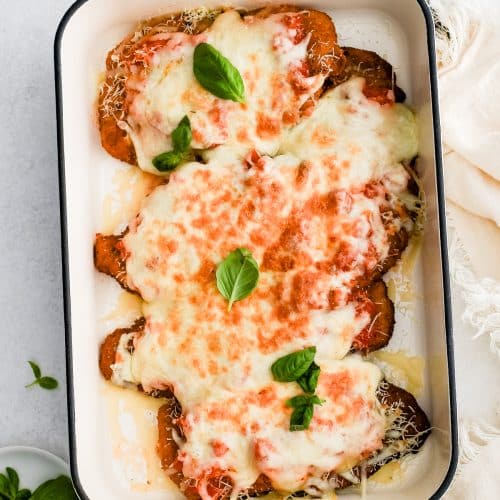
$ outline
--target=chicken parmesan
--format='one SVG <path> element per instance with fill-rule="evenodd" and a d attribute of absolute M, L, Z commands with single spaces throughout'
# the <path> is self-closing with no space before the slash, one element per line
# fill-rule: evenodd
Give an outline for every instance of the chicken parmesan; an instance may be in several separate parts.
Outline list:
<path fill-rule="evenodd" d="M 108 55 L 106 76 L 97 107 L 102 145 L 114 157 L 166 178 L 143 202 L 141 210 L 118 235 L 97 234 L 94 249 L 96 269 L 115 278 L 124 289 L 143 298 L 142 316 L 132 326 L 111 332 L 101 345 L 99 364 L 102 375 L 111 383 L 166 400 L 158 414 L 158 454 L 164 469 L 187 498 L 208 500 L 233 499 L 276 492 L 321 497 L 325 492 L 358 484 L 387 462 L 418 451 L 429 433 L 430 423 L 411 394 L 385 381 L 382 371 L 364 355 L 388 345 L 394 328 L 394 305 L 388 297 L 383 275 L 399 261 L 415 228 L 422 202 L 414 161 L 418 153 L 418 125 L 389 64 L 372 52 L 339 47 L 333 21 L 324 13 L 284 5 L 245 13 L 230 8 L 213 11 L 202 10 L 145 21 Z"/>

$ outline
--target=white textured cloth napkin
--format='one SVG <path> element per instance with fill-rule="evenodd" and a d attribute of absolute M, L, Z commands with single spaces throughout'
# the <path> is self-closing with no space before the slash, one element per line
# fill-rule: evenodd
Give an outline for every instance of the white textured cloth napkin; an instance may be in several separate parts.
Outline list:
<path fill-rule="evenodd" d="M 441 68 L 439 78 L 442 132 L 445 154 L 445 185 L 447 198 L 451 203 L 451 213 L 461 240 L 470 256 L 473 267 L 479 276 L 489 276 L 500 280 L 500 260 L 497 256 L 500 249 L 500 3 L 495 0 L 478 2 L 459 0 L 430 0 L 444 29 L 438 29 L 438 56 Z M 455 205 L 467 213 L 456 209 Z"/>
<path fill-rule="evenodd" d="M 500 370 L 500 2 L 496 0 L 428 0 L 435 11 L 438 29 L 437 33 L 441 118 L 444 153 L 445 187 L 448 213 L 454 235 L 450 253 L 450 264 L 454 289 L 463 299 L 461 314 L 463 322 L 472 333 L 472 339 L 456 341 L 457 370 L 461 369 L 460 360 L 470 358 L 470 349 L 476 349 L 473 338 L 488 333 L 490 337 L 491 358 L 483 362 L 496 363 L 495 368 Z M 460 463 L 454 483 L 445 496 L 446 500 L 500 499 L 500 478 L 497 471 L 500 460 L 500 411 L 484 418 L 484 408 L 477 407 L 473 419 L 460 413 L 467 404 L 465 387 L 457 387 L 460 419 Z M 464 333 L 456 324 L 455 338 Z M 498 397 L 498 391 L 487 392 L 493 398 Z M 489 383 L 478 375 L 481 384 Z M 473 389 L 482 392 L 484 385 Z M 481 372 L 482 366 L 478 365 L 474 370 Z M 467 353 L 460 352 L 465 347 Z"/>

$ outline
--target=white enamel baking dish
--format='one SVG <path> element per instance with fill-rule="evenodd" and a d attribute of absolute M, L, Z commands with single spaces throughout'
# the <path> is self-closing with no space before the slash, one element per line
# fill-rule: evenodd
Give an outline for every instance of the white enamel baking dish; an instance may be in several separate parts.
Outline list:
<path fill-rule="evenodd" d="M 171 499 L 181 497 L 175 489 L 137 487 L 138 482 L 148 483 L 148 478 L 138 478 L 129 458 L 141 449 L 136 427 L 126 431 L 128 414 L 119 415 L 123 409 L 119 404 L 115 421 L 109 416 L 97 363 L 99 341 L 113 322 L 101 321 L 108 305 L 120 292 L 112 280 L 97 274 L 94 269 L 92 249 L 95 232 L 101 228 L 102 198 L 110 188 L 112 173 L 123 167 L 101 149 L 95 124 L 94 107 L 98 72 L 103 69 L 106 52 L 128 32 L 137 20 L 200 5 L 199 1 L 151 0 L 80 0 L 73 5 L 62 20 L 56 36 L 55 57 L 59 135 L 60 187 L 63 243 L 69 411 L 72 473 L 80 497 L 95 500 Z M 369 486 L 368 498 L 375 500 L 407 499 L 416 500 L 441 497 L 452 479 L 457 459 L 456 417 L 448 279 L 444 216 L 444 207 L 432 17 L 423 0 L 304 0 L 296 3 L 330 13 L 336 25 L 341 44 L 374 50 L 393 64 L 398 76 L 398 84 L 408 93 L 408 101 L 419 115 L 421 135 L 419 169 L 422 174 L 428 205 L 424 241 L 411 278 L 415 292 L 409 303 L 397 308 L 396 332 L 389 346 L 390 350 L 403 350 L 422 359 L 425 364 L 423 393 L 417 398 L 429 417 L 435 430 L 419 454 L 405 466 L 400 478 L 387 485 Z M 115 450 L 126 445 L 112 440 L 118 425 L 127 440 L 127 466 L 117 463 Z M 263 4 L 244 1 L 232 5 L 254 8 Z M 218 0 L 204 0 L 203 5 L 209 7 L 221 5 Z M 121 327 L 131 320 L 118 321 Z"/>

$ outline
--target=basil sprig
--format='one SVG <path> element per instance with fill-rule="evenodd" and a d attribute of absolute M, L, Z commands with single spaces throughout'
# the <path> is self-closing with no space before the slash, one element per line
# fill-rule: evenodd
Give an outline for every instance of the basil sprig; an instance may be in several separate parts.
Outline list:
<path fill-rule="evenodd" d="M 314 413 L 314 405 L 322 405 L 325 401 L 320 399 L 317 395 L 299 395 L 287 400 L 286 405 L 294 409 L 290 418 L 290 424 L 289 428 L 291 432 L 304 430 L 308 429 Z"/>
<path fill-rule="evenodd" d="M 7 466 L 5 475 L 0 473 L 0 500 L 79 500 L 75 492 L 70 478 L 64 475 L 58 477 L 47 481 L 38 486 L 33 493 L 28 489 L 19 489 L 20 483 L 18 473 L 13 469 Z"/>
<path fill-rule="evenodd" d="M 190 121 L 186 114 L 180 122 L 178 126 L 174 130 L 171 135 L 174 148 L 174 152 L 175 151 L 183 153 L 187 152 L 190 147 L 192 139 L 192 134 Z"/>
<path fill-rule="evenodd" d="M 6 467 L 6 474 L 0 473 L 0 500 L 27 500 L 31 498 L 31 491 L 27 489 L 19 489 L 20 482 L 19 477 L 16 471 L 10 467 Z"/>
<path fill-rule="evenodd" d="M 201 43 L 194 49 L 193 71 L 196 78 L 201 85 L 203 87 L 214 95 L 220 98 L 237 102 L 243 102 L 245 90 L 243 81 L 238 69 L 234 67 L 232 63 L 210 44 L 206 43 Z"/>
<path fill-rule="evenodd" d="M 279 382 L 291 382 L 299 380 L 305 374 L 313 363 L 316 352 L 316 347 L 309 347 L 307 348 L 287 355 L 275 361 L 271 367 L 271 369 L 274 379 Z"/>
<path fill-rule="evenodd" d="M 227 256 L 219 265 L 216 272 L 216 279 L 217 287 L 222 296 L 228 300 L 228 310 L 230 311 L 234 302 L 239 301 L 250 295 L 257 285 L 259 277 L 259 268 L 257 263 L 248 249 L 244 248 L 238 248 Z"/>
<path fill-rule="evenodd" d="M 314 413 L 314 405 L 321 405 L 325 402 L 319 398 L 315 393 L 318 383 L 320 372 L 320 367 L 313 361 L 316 353 L 316 347 L 312 346 L 299 351 L 294 352 L 283 357 L 274 362 L 271 368 L 274 380 L 281 382 L 297 382 L 306 394 L 293 397 L 286 402 L 287 407 L 294 408 L 290 420 L 290 431 L 298 431 L 308 429 Z"/>
<path fill-rule="evenodd" d="M 64 475 L 61 475 L 42 484 L 35 490 L 29 500 L 79 500 L 75 492 L 70 478 Z"/>
<path fill-rule="evenodd" d="M 36 363 L 32 361 L 28 361 L 33 373 L 35 380 L 31 383 L 25 386 L 26 388 L 30 388 L 38 384 L 42 388 L 48 390 L 55 390 L 58 386 L 58 381 L 52 377 L 48 376 L 42 376 L 41 369 Z"/>
<path fill-rule="evenodd" d="M 173 170 L 187 158 L 192 140 L 192 133 L 190 121 L 186 114 L 177 126 L 171 134 L 173 150 L 160 154 L 153 159 L 153 164 L 157 170 L 164 172 Z"/>
<path fill-rule="evenodd" d="M 309 394 L 313 394 L 316 390 L 320 373 L 320 367 L 313 361 L 305 373 L 300 377 L 296 380 L 304 392 Z"/>

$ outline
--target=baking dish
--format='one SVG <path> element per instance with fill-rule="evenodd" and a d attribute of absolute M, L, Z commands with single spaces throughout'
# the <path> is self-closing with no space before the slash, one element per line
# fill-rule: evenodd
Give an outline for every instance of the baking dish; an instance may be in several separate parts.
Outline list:
<path fill-rule="evenodd" d="M 142 433 L 154 433 L 154 410 L 136 396 L 143 420 L 135 420 L 130 405 L 119 392 L 110 393 L 99 375 L 97 361 L 98 343 L 105 333 L 128 322 L 134 306 L 131 302 L 125 314 L 117 314 L 116 304 L 124 300 L 117 286 L 94 271 L 92 244 L 96 232 L 103 229 L 103 203 L 107 208 L 116 203 L 116 176 L 128 172 L 127 182 L 134 177 L 133 169 L 109 157 L 100 146 L 94 111 L 97 85 L 107 51 L 130 31 L 137 20 L 200 5 L 197 1 L 179 2 L 167 0 L 80 0 L 71 7 L 62 20 L 57 33 L 55 47 L 61 208 L 67 353 L 68 391 L 72 473 L 80 497 L 93 499 L 182 498 L 164 479 L 151 482 L 152 466 L 142 453 Z M 408 101 L 418 114 L 421 130 L 419 169 L 427 199 L 427 216 L 421 250 L 413 263 L 410 282 L 414 293 L 400 293 L 396 312 L 397 328 L 389 347 L 391 351 L 405 351 L 422 362 L 424 389 L 418 400 L 429 416 L 435 430 L 421 452 L 409 463 L 400 479 L 387 485 L 379 484 L 369 488 L 369 499 L 440 498 L 452 480 L 457 458 L 456 416 L 444 207 L 432 17 L 423 0 L 303 0 L 297 4 L 328 12 L 335 21 L 341 44 L 374 50 L 393 64 L 398 76 L 398 83 L 408 93 Z M 122 215 L 108 219 L 107 224 L 115 229 L 127 219 Z M 263 3 L 239 2 L 232 5 L 254 9 Z M 215 0 L 202 2 L 207 8 L 221 5 Z M 130 181 L 125 193 L 140 189 Z"/>

